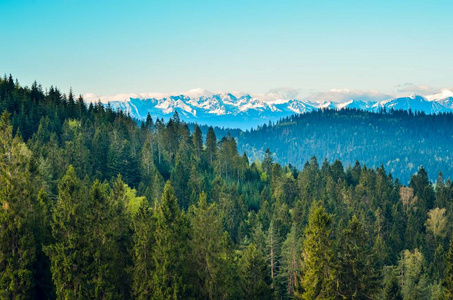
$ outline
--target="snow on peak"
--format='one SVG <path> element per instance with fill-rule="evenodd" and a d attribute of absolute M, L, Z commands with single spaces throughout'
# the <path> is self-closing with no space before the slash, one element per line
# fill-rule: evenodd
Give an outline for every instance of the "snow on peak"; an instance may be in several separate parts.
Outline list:
<path fill-rule="evenodd" d="M 430 114 L 445 112 L 453 112 L 453 91 L 449 89 L 442 89 L 439 93 L 423 96 L 415 94 L 397 98 L 375 92 L 370 96 L 365 95 L 363 91 L 357 91 L 346 89 L 332 89 L 328 93 L 313 95 L 317 101 L 303 100 L 291 98 L 297 94 L 290 89 L 272 90 L 265 94 L 252 94 L 240 92 L 215 92 L 200 88 L 196 88 L 182 93 L 135 93 L 101 96 L 92 93 L 83 95 L 86 103 L 100 102 L 104 104 L 109 104 L 115 109 L 124 111 L 137 119 L 144 119 L 148 113 L 153 117 L 168 118 L 176 111 L 180 112 L 181 119 L 220 126 L 248 128 L 297 113 L 305 113 L 320 109 L 356 109 L 375 112 L 385 109 L 420 111 Z"/>

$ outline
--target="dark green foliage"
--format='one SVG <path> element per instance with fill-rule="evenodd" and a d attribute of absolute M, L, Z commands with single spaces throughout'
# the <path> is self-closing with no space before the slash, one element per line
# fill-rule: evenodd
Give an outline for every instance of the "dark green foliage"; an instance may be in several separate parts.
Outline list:
<path fill-rule="evenodd" d="M 0 299 L 27 299 L 31 295 L 34 284 L 32 268 L 36 258 L 36 247 L 34 239 L 34 233 L 33 206 L 35 198 L 31 175 L 29 169 L 32 153 L 18 136 L 13 137 L 13 129 L 10 123 L 8 113 L 4 112 L 0 118 L 0 243 Z"/>
<path fill-rule="evenodd" d="M 297 290 L 301 266 L 300 259 L 300 249 L 299 238 L 297 234 L 297 227 L 293 224 L 290 231 L 287 236 L 287 237 L 282 246 L 281 257 L 281 263 L 280 272 L 279 276 L 283 278 L 284 285 L 286 289 L 285 293 L 289 296 L 293 296 Z"/>
<path fill-rule="evenodd" d="M 53 289 L 52 279 L 52 275 L 50 271 L 50 261 L 43 251 L 43 246 L 52 243 L 51 226 L 51 214 L 52 200 L 45 190 L 41 189 L 38 193 L 37 201 L 35 207 L 35 222 L 34 226 L 35 234 L 34 232 L 37 250 L 36 255 L 37 255 L 34 269 L 35 291 L 35 299 L 49 299 L 53 297 L 55 292 Z"/>
<path fill-rule="evenodd" d="M 192 206 L 190 210 L 190 219 L 192 226 L 191 253 L 191 259 L 193 260 L 196 271 L 196 288 L 200 293 L 200 298 L 207 299 L 226 299 L 231 297 L 233 279 L 232 275 L 233 271 L 233 263 L 231 250 L 229 247 L 229 237 L 227 233 L 223 231 L 222 225 L 219 218 L 217 205 L 214 203 L 208 205 L 206 195 L 204 191 L 200 196 L 197 206 Z"/>
<path fill-rule="evenodd" d="M 341 238 L 341 242 L 339 246 L 339 262 L 340 266 L 339 271 L 339 294 L 346 299 L 368 299 L 373 297 L 377 289 L 377 279 L 376 272 L 373 268 L 374 257 L 370 253 L 367 246 L 367 237 L 362 224 L 354 214 L 348 224 L 347 228 L 342 231 Z"/>
<path fill-rule="evenodd" d="M 153 273 L 152 288 L 152 299 L 179 299 L 184 298 L 187 292 L 188 272 L 187 268 L 188 252 L 187 242 L 188 238 L 188 223 L 186 217 L 178 206 L 177 200 L 174 194 L 174 190 L 169 180 L 165 186 L 162 196 L 160 205 L 156 208 L 155 213 L 156 223 L 154 233 L 154 245 L 152 255 L 153 261 L 155 268 Z"/>
<path fill-rule="evenodd" d="M 338 267 L 336 264 L 333 246 L 332 233 L 332 216 L 327 213 L 324 207 L 316 204 L 312 206 L 308 224 L 305 230 L 305 239 L 303 244 L 302 259 L 302 265 L 300 287 L 301 291 L 299 295 L 301 299 L 335 299 L 336 295 L 336 282 L 338 277 L 337 272 Z"/>
<path fill-rule="evenodd" d="M 443 299 L 453 299 L 453 238 L 450 238 L 450 244 L 449 249 L 445 258 L 445 270 L 443 282 Z"/>
<path fill-rule="evenodd" d="M 262 252 L 259 251 L 254 244 L 250 244 L 243 252 L 239 265 L 240 282 L 242 291 L 241 298 L 244 299 L 252 299 L 256 300 L 261 299 L 270 299 L 270 283 L 271 283 L 267 268 L 267 265 L 263 256 Z"/>
<path fill-rule="evenodd" d="M 86 212 L 87 203 L 88 201 L 87 190 L 83 188 L 81 182 L 76 176 L 74 168 L 70 166 L 66 174 L 59 182 L 59 190 L 58 199 L 54 208 L 52 216 L 52 235 L 55 242 L 44 249 L 50 259 L 52 276 L 55 287 L 57 298 L 62 299 L 68 298 L 73 299 L 89 297 L 91 291 L 88 285 L 90 279 L 86 269 L 90 255 L 84 251 L 87 246 L 86 235 L 86 223 L 83 217 Z"/>
<path fill-rule="evenodd" d="M 400 286 L 397 278 L 394 271 L 392 270 L 390 277 L 387 281 L 384 286 L 383 295 L 383 299 L 388 300 L 403 300 L 403 297 L 401 293 L 401 288 Z"/>
<path fill-rule="evenodd" d="M 255 136 L 258 132 L 242 133 L 236 130 L 226 131 L 193 125 L 193 133 L 176 113 L 168 123 L 149 115 L 144 123 L 138 124 L 126 115 L 100 103 L 85 104 L 71 93 L 65 95 L 53 87 L 45 91 L 35 82 L 30 89 L 16 84 L 12 78 L 0 78 L 0 110 L 4 111 L 0 123 L 0 298 L 35 299 L 59 298 L 76 299 L 169 299 L 230 299 L 257 298 L 290 299 L 294 297 L 340 299 L 378 298 L 385 294 L 388 299 L 437 297 L 442 291 L 449 297 L 452 268 L 448 242 L 453 222 L 453 184 L 439 175 L 435 187 L 427 175 L 438 170 L 420 168 L 418 173 L 412 168 L 410 186 L 404 186 L 381 166 L 373 169 L 360 164 L 352 154 L 337 143 L 342 138 L 341 129 L 322 127 L 316 139 L 309 134 L 301 138 L 289 129 L 278 144 L 298 142 L 294 149 L 300 163 L 309 158 L 301 170 L 276 163 L 285 154 L 271 146 L 274 130 L 285 126 L 267 126 L 266 141 L 255 140 L 267 151 L 263 162 L 251 161 L 237 150 L 248 135 Z M 376 143 L 367 136 L 362 148 L 363 125 L 384 133 L 390 121 L 395 126 L 421 120 L 447 125 L 450 115 L 430 116 L 401 114 L 397 112 L 386 115 L 348 111 L 334 112 L 326 111 L 295 118 L 311 132 L 315 123 L 327 118 L 356 128 L 355 146 L 374 155 L 370 145 L 383 145 L 383 154 L 391 143 Z M 333 143 L 344 161 L 324 160 L 321 165 L 313 155 L 324 142 Z M 412 154 L 388 165 L 394 174 L 407 174 L 397 166 L 418 158 Z M 406 141 L 407 136 L 396 129 L 398 141 Z M 424 167 L 433 165 L 431 157 L 425 157 Z M 409 138 L 405 152 L 415 142 Z M 438 151 L 449 154 L 443 144 Z M 208 132 L 204 145 L 202 132 Z"/>
<path fill-rule="evenodd" d="M 264 125 L 246 132 L 238 132 L 230 131 L 233 136 L 238 138 L 239 152 L 246 151 L 252 161 L 265 157 L 265 151 L 269 148 L 275 155 L 275 160 L 282 164 L 292 164 L 299 168 L 314 155 L 321 159 L 327 158 L 331 162 L 338 158 L 345 166 L 354 166 L 357 160 L 371 167 L 376 168 L 384 164 L 396 178 L 400 178 L 406 184 L 419 166 L 424 166 L 429 172 L 430 177 L 435 179 L 439 170 L 449 177 L 453 176 L 453 167 L 448 161 L 452 154 L 453 139 L 450 129 L 453 125 L 453 114 L 427 115 L 423 113 L 414 113 L 403 111 L 395 111 L 374 113 L 351 109 L 344 110 L 324 110 L 287 117 L 277 122 L 272 126 Z M 227 133 L 218 129 L 216 133 Z"/>
<path fill-rule="evenodd" d="M 155 220 L 151 210 L 147 202 L 142 202 L 137 213 L 133 217 L 133 241 L 134 243 L 132 255 L 133 259 L 132 284 L 132 296 L 136 299 L 150 299 L 153 294 L 153 281 L 154 263 L 152 254 L 154 243 L 154 238 Z"/>
<path fill-rule="evenodd" d="M 207 134 L 206 145 L 206 149 L 207 159 L 211 165 L 213 163 L 215 158 L 216 158 L 217 140 L 216 136 L 212 127 L 210 127 Z"/>
<path fill-rule="evenodd" d="M 74 168 L 70 166 L 66 174 L 59 183 L 59 191 L 58 200 L 53 212 L 52 233 L 55 242 L 45 249 L 47 254 L 50 258 L 52 275 L 58 298 L 90 298 L 94 299 L 113 298 L 121 298 L 128 293 L 128 288 L 122 278 L 122 272 L 127 266 L 126 259 L 120 243 L 124 242 L 122 234 L 123 230 L 122 211 L 119 201 L 113 197 L 109 198 L 108 185 L 95 181 L 89 193 L 84 188 L 82 183 L 75 174 Z"/>
<path fill-rule="evenodd" d="M 196 125 L 194 129 L 193 134 L 192 141 L 194 149 L 194 154 L 195 152 L 196 157 L 200 159 L 202 154 L 203 148 L 202 133 L 199 127 Z"/>

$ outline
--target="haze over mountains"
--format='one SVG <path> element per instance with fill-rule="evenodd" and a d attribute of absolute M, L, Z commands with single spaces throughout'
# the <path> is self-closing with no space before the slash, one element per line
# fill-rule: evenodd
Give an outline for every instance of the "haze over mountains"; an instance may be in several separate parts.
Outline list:
<path fill-rule="evenodd" d="M 444 89 L 438 93 L 421 96 L 415 94 L 396 97 L 389 96 L 383 100 L 370 100 L 370 97 L 362 96 L 345 101 L 326 99 L 312 100 L 283 97 L 278 94 L 262 94 L 258 95 L 238 92 L 212 92 L 202 89 L 195 89 L 184 93 L 163 94 L 155 93 L 133 94 L 122 94 L 102 97 L 92 94 L 83 95 L 87 102 L 95 102 L 100 101 L 105 104 L 110 105 L 116 110 L 122 110 L 128 113 L 135 119 L 143 120 L 149 112 L 153 118 L 157 117 L 167 119 L 177 110 L 180 115 L 181 119 L 185 121 L 234 128 L 249 129 L 270 121 L 274 122 L 283 117 L 295 114 L 301 114 L 322 109 L 331 109 L 338 110 L 347 108 L 375 112 L 383 110 L 410 110 L 414 112 L 423 112 L 430 114 L 453 112 L 453 94 L 452 90 Z"/>

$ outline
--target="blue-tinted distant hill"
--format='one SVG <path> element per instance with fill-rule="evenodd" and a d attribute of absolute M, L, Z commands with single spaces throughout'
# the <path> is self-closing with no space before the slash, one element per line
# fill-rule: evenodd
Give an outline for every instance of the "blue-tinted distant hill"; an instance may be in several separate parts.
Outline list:
<path fill-rule="evenodd" d="M 246 130 L 296 114 L 308 113 L 314 111 L 328 109 L 338 110 L 347 109 L 358 109 L 371 112 L 377 112 L 385 110 L 403 110 L 415 112 L 423 112 L 427 114 L 435 114 L 449 112 L 453 112 L 453 95 L 451 91 L 437 95 L 425 96 L 415 95 L 392 98 L 380 101 L 370 101 L 366 99 L 352 99 L 341 102 L 335 102 L 328 99 L 320 101 L 281 98 L 277 95 L 262 95 L 231 93 L 214 93 L 201 89 L 195 89 L 182 94 L 158 94 L 154 93 L 142 94 L 125 94 L 102 97 L 98 98 L 94 95 L 88 95 L 86 101 L 95 103 L 99 100 L 106 105 L 110 105 L 116 111 L 121 110 L 137 120 L 145 120 L 148 113 L 154 118 L 170 119 L 175 110 L 179 113 L 181 120 L 221 127 L 238 128 Z"/>
<path fill-rule="evenodd" d="M 314 155 L 321 161 L 325 158 L 331 162 L 338 158 L 346 165 L 354 165 L 357 160 L 369 167 L 377 167 L 382 165 L 397 178 L 406 183 L 422 164 L 429 174 L 430 178 L 437 178 L 438 172 L 442 171 L 445 178 L 453 176 L 453 113 L 430 115 L 423 113 L 415 113 L 404 111 L 392 111 L 385 113 L 375 113 L 352 109 L 343 110 L 322 110 L 309 113 L 291 116 L 280 120 L 273 125 L 264 125 L 248 132 L 232 132 L 238 139 L 239 150 L 247 153 L 251 161 L 263 157 L 267 147 L 273 154 L 274 160 L 282 164 L 290 163 L 300 169 Z"/>

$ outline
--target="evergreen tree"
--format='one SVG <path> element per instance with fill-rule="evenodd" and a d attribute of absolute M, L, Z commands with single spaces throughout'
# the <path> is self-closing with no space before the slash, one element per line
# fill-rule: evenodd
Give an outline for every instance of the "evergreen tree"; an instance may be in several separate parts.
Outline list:
<path fill-rule="evenodd" d="M 271 173 L 272 166 L 273 160 L 269 148 L 267 148 L 265 152 L 265 155 L 262 164 L 263 172 L 265 172 L 269 176 Z"/>
<path fill-rule="evenodd" d="M 82 186 L 75 173 L 74 167 L 70 166 L 66 174 L 60 181 L 58 186 L 59 192 L 57 201 L 52 216 L 52 235 L 55 242 L 45 248 L 46 254 L 50 257 L 53 282 L 55 286 L 56 294 L 58 299 L 82 299 L 90 297 L 89 281 L 91 280 L 87 273 L 86 267 L 90 259 L 89 255 L 86 251 L 87 244 L 85 231 L 86 225 L 85 218 L 87 203 L 86 191 Z"/>
<path fill-rule="evenodd" d="M 428 290 L 428 284 L 425 272 L 424 271 L 424 265 L 425 263 L 423 255 L 418 249 L 414 249 L 414 251 L 405 250 L 402 252 L 400 260 L 398 261 L 398 265 L 397 270 L 399 274 L 398 278 L 402 287 L 401 289 L 402 293 L 404 299 L 416 300 L 417 299 L 427 299 L 429 291 Z"/>
<path fill-rule="evenodd" d="M 190 157 L 189 146 L 185 143 L 181 143 L 175 159 L 175 165 L 172 171 L 170 178 L 175 191 L 175 194 L 179 202 L 180 207 L 185 211 L 188 209 L 189 205 L 190 194 L 187 190 L 190 172 L 190 164 L 187 163 Z"/>
<path fill-rule="evenodd" d="M 179 122 L 180 122 L 178 113 L 175 111 L 173 116 L 168 122 L 164 132 L 164 138 L 166 149 L 169 152 L 170 156 L 172 162 L 174 158 L 174 156 L 175 156 L 179 146 L 179 142 L 181 141 L 181 138 L 179 130 Z"/>
<path fill-rule="evenodd" d="M 43 251 L 43 246 L 52 243 L 51 226 L 51 222 L 52 200 L 44 189 L 41 189 L 38 193 L 37 202 L 35 206 L 35 218 L 33 226 L 37 249 L 36 256 L 37 254 L 34 270 L 35 292 L 34 297 L 37 299 L 46 299 L 55 298 L 52 280 L 52 275 L 50 269 L 50 261 Z"/>
<path fill-rule="evenodd" d="M 207 153 L 208 162 L 212 165 L 216 157 L 217 147 L 217 140 L 216 136 L 212 127 L 209 127 L 206 140 L 206 155 Z"/>
<path fill-rule="evenodd" d="M 206 193 L 202 192 L 197 206 L 192 206 L 190 210 L 190 218 L 192 230 L 191 248 L 192 258 L 195 264 L 197 279 L 196 285 L 197 294 L 203 299 L 225 299 L 231 297 L 232 271 L 232 260 L 230 252 L 231 251 L 228 247 L 228 234 L 223 232 L 221 221 L 218 214 L 217 206 L 215 203 L 208 205 Z"/>
<path fill-rule="evenodd" d="M 383 299 L 388 300 L 403 300 L 403 298 L 401 293 L 401 289 L 394 271 L 392 269 L 390 277 L 385 284 L 383 292 Z"/>
<path fill-rule="evenodd" d="M 154 242 L 154 231 L 155 221 L 153 217 L 152 211 L 149 207 L 147 201 L 142 201 L 137 213 L 134 214 L 132 223 L 133 229 L 133 240 L 134 244 L 132 252 L 133 259 L 132 280 L 132 296 L 136 299 L 150 299 L 153 295 L 153 278 L 154 264 L 152 257 Z"/>
<path fill-rule="evenodd" d="M 33 193 L 34 189 L 31 183 L 31 175 L 29 171 L 29 165 L 32 154 L 19 137 L 13 137 L 13 129 L 10 122 L 8 113 L 4 112 L 0 118 L 0 243 L 0 299 L 26 299 L 31 298 L 34 285 L 33 274 L 33 267 L 36 257 L 36 249 L 33 228 Z"/>
<path fill-rule="evenodd" d="M 239 269 L 242 291 L 242 299 L 270 299 L 270 280 L 267 265 L 263 256 L 253 243 L 252 243 L 243 251 L 241 259 L 239 263 Z"/>
<path fill-rule="evenodd" d="M 199 158 L 201 158 L 203 147 L 202 134 L 200 129 L 198 125 L 195 125 L 194 132 L 193 131 L 192 141 L 194 149 L 195 155 Z"/>
<path fill-rule="evenodd" d="M 453 299 L 453 236 L 451 239 L 450 237 L 450 242 L 449 249 L 445 258 L 445 266 L 444 277 L 442 287 L 443 285 L 443 299 Z"/>
<path fill-rule="evenodd" d="M 187 290 L 187 272 L 185 263 L 187 260 L 188 253 L 187 244 L 188 238 L 187 221 L 185 215 L 179 209 L 172 185 L 167 181 L 162 195 L 160 207 L 159 205 L 155 211 L 156 225 L 154 233 L 155 237 L 155 242 L 152 256 L 154 261 L 153 263 L 155 267 L 153 277 L 153 292 L 152 299 L 179 299 L 185 297 Z"/>
<path fill-rule="evenodd" d="M 343 230 L 339 245 L 340 251 L 340 267 L 338 275 L 339 279 L 339 294 L 346 299 L 367 299 L 372 298 L 377 287 L 377 282 L 375 272 L 372 266 L 374 259 L 371 255 L 367 247 L 367 237 L 362 224 L 354 214 L 348 224 L 347 228 Z"/>
<path fill-rule="evenodd" d="M 337 267 L 333 250 L 333 243 L 331 238 L 332 228 L 332 217 L 326 212 L 324 207 L 316 204 L 311 207 L 308 225 L 305 230 L 305 239 L 303 245 L 301 279 L 301 290 L 298 296 L 302 299 L 335 299 L 336 295 Z"/>
<path fill-rule="evenodd" d="M 87 246 L 83 251 L 88 254 L 90 259 L 86 267 L 87 276 L 89 277 L 91 286 L 90 297 L 93 299 L 114 299 L 121 298 L 128 294 L 128 280 L 123 276 L 121 271 L 128 267 L 127 254 L 123 249 L 129 247 L 127 226 L 123 225 L 128 223 L 124 216 L 124 208 L 121 202 L 117 198 L 109 196 L 109 188 L 108 184 L 101 184 L 97 179 L 92 185 L 85 215 L 86 220 L 85 231 Z"/>
<path fill-rule="evenodd" d="M 153 120 L 151 116 L 148 111 L 145 122 L 145 128 L 149 129 L 148 130 L 152 129 L 153 125 L 154 125 Z"/>
<path fill-rule="evenodd" d="M 158 118 L 154 124 L 150 114 L 140 126 L 125 113 L 98 102 L 86 107 L 81 96 L 76 100 L 71 91 L 66 96 L 53 86 L 46 91 L 36 82 L 28 89 L 6 76 L 0 79 L 0 110 L 6 109 L 13 115 L 2 115 L 0 128 L 0 298 L 71 299 L 127 298 L 158 299 L 167 298 L 238 299 L 253 297 L 283 299 L 295 296 L 309 298 L 379 298 L 374 292 L 380 284 L 375 279 L 385 272 L 380 298 L 388 299 L 437 299 L 444 290 L 446 299 L 450 298 L 451 259 L 445 255 L 453 221 L 453 183 L 439 174 L 435 189 L 423 167 L 411 179 L 409 186 L 403 186 L 393 175 L 406 182 L 412 172 L 408 165 L 424 165 L 450 176 L 452 171 L 445 163 L 450 154 L 452 114 L 427 115 L 396 112 L 384 114 L 348 110 L 315 112 L 285 119 L 276 125 L 265 126 L 246 132 L 216 128 L 217 135 L 222 134 L 218 144 L 212 128 L 202 127 L 209 133 L 203 150 L 201 130 L 196 124 L 191 137 L 188 127 L 176 113 L 168 123 Z M 394 149 L 402 149 L 388 165 L 395 175 L 387 174 L 383 167 L 371 169 L 357 162 L 344 173 L 343 164 L 354 163 L 355 156 L 372 165 L 378 165 L 383 153 L 394 153 Z M 316 153 L 344 160 L 331 163 L 326 158 L 321 169 L 313 156 L 300 172 L 291 165 L 280 165 L 272 160 L 300 162 Z M 264 160 L 249 164 L 247 156 L 238 154 L 237 147 L 255 157 L 264 153 Z M 308 209 L 317 200 L 327 207 L 315 217 L 316 208 Z M 305 229 L 304 248 L 298 250 L 298 238 Z M 165 180 L 171 178 L 175 192 L 168 188 L 164 191 Z M 377 148 L 370 144 L 371 139 L 382 141 Z M 301 262 L 294 254 L 298 251 L 303 253 Z M 399 139 L 387 139 L 389 131 Z M 190 206 L 188 221 L 183 212 Z M 152 210 L 147 198 L 155 202 Z"/>
<path fill-rule="evenodd" d="M 298 285 L 298 280 L 300 268 L 300 258 L 299 260 L 300 249 L 299 240 L 297 236 L 297 229 L 295 224 L 292 224 L 291 230 L 288 234 L 286 239 L 282 246 L 281 256 L 282 256 L 281 276 L 283 276 L 285 280 L 286 286 L 286 293 L 289 295 L 294 295 Z"/>
<path fill-rule="evenodd" d="M 268 263 L 270 271 L 270 274 L 273 286 L 275 285 L 275 281 L 278 274 L 277 270 L 278 268 L 278 263 L 280 259 L 281 239 L 279 232 L 275 229 L 274 222 L 271 220 L 268 230 L 266 239 L 266 243 Z"/>

